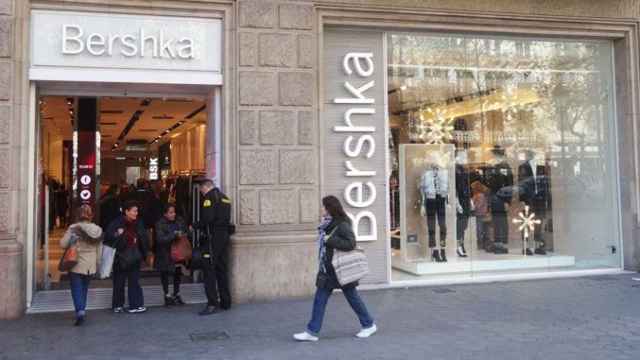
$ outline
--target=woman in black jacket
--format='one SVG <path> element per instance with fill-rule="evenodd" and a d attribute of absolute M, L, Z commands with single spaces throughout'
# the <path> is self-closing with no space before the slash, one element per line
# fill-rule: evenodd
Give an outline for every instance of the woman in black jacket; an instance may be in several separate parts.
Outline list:
<path fill-rule="evenodd" d="M 319 269 L 316 279 L 316 291 L 311 318 L 306 331 L 294 335 L 294 339 L 301 341 L 317 341 L 328 300 L 334 289 L 340 288 L 351 307 L 358 316 L 362 329 L 355 335 L 359 338 L 366 338 L 372 335 L 377 331 L 377 327 L 357 291 L 357 282 L 341 286 L 338 281 L 332 262 L 334 250 L 349 251 L 355 249 L 356 245 L 355 235 L 352 229 L 352 225 L 339 200 L 333 196 L 326 196 L 322 201 L 324 212 L 323 216 L 324 220 L 319 227 L 319 236 L 318 240 L 319 250 Z"/>
<path fill-rule="evenodd" d="M 128 280 L 129 313 L 140 313 L 145 312 L 143 291 L 139 283 L 141 265 L 148 253 L 148 239 L 147 232 L 142 223 L 138 218 L 138 205 L 134 202 L 127 202 L 124 206 L 124 215 L 117 218 L 110 223 L 105 233 L 105 244 L 116 249 L 116 255 L 113 266 L 113 291 L 112 306 L 114 313 L 124 313 L 124 295 L 125 284 Z"/>
<path fill-rule="evenodd" d="M 180 288 L 182 273 L 182 268 L 180 264 L 176 264 L 172 258 L 171 253 L 171 249 L 172 245 L 179 237 L 187 235 L 188 230 L 182 218 L 176 216 L 176 212 L 175 205 L 171 204 L 165 206 L 162 218 L 155 225 L 156 242 L 155 265 L 156 270 L 160 272 L 164 295 L 165 306 L 176 305 L 183 305 L 184 303 L 180 295 Z M 173 296 L 169 295 L 169 276 L 173 276 Z"/>

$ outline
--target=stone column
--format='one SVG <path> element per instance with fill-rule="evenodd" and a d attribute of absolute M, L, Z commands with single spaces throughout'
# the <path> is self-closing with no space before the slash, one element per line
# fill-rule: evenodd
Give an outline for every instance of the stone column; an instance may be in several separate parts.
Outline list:
<path fill-rule="evenodd" d="M 16 27 L 14 1 L 10 0 L 0 0 L 0 319 L 7 319 L 19 317 L 24 313 L 25 301 L 24 291 L 25 285 L 24 279 L 23 246 L 17 239 L 17 211 L 15 201 L 18 178 L 17 173 L 16 148 L 20 140 L 16 139 L 15 112 L 16 95 L 15 74 L 17 66 L 15 62 L 15 42 Z"/>
<path fill-rule="evenodd" d="M 263 0 L 238 0 L 237 38 L 238 50 L 237 63 L 239 95 L 236 116 L 239 132 L 237 138 L 238 164 L 236 212 L 239 232 L 234 239 L 232 280 L 235 298 L 239 301 L 258 300 L 309 294 L 313 286 L 313 276 L 317 265 L 315 259 L 314 231 L 319 215 L 319 159 L 316 118 L 317 100 L 316 58 L 315 15 L 313 5 L 299 2 Z"/>

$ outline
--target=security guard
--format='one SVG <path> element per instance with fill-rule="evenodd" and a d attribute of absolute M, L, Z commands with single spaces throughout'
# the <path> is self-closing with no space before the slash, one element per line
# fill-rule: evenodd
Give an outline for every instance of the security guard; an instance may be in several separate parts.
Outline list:
<path fill-rule="evenodd" d="M 228 257 L 230 220 L 231 212 L 231 200 L 217 188 L 212 181 L 207 179 L 201 182 L 199 187 L 202 197 L 200 216 L 198 227 L 202 232 L 200 245 L 204 260 L 204 277 L 205 287 L 208 304 L 199 314 L 208 315 L 216 313 L 219 309 L 228 310 L 231 305 L 231 298 L 228 279 Z"/>

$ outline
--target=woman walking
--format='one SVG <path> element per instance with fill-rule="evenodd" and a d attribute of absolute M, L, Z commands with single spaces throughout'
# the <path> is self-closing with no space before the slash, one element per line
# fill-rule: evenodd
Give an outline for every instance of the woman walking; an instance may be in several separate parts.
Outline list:
<path fill-rule="evenodd" d="M 180 295 L 180 288 L 182 273 L 182 264 L 176 264 L 173 259 L 171 253 L 172 244 L 181 237 L 187 235 L 187 228 L 182 218 L 176 216 L 175 205 L 170 204 L 165 206 L 164 212 L 160 220 L 156 223 L 155 230 L 157 245 L 156 243 L 155 266 L 156 270 L 160 272 L 164 295 L 165 306 L 178 305 L 185 305 Z M 173 275 L 173 297 L 169 293 L 169 277 Z"/>
<path fill-rule="evenodd" d="M 113 287 L 112 308 L 115 314 L 124 312 L 125 290 L 125 285 L 128 281 L 129 313 L 140 313 L 145 312 L 143 291 L 139 283 L 141 263 L 147 258 L 148 246 L 147 233 L 142 223 L 138 218 L 138 205 L 134 202 L 127 202 L 124 206 L 124 214 L 111 222 L 105 233 L 105 243 L 116 249 L 116 256 L 113 267 Z"/>
<path fill-rule="evenodd" d="M 101 254 L 102 229 L 97 225 L 92 222 L 93 218 L 93 213 L 90 205 L 83 205 L 78 209 L 77 222 L 71 225 L 66 232 L 60 242 L 60 246 L 65 249 L 75 245 L 77 247 L 78 261 L 76 265 L 69 271 L 69 276 L 71 287 L 71 292 L 76 314 L 75 326 L 80 326 L 84 323 L 86 315 L 87 297 L 89 285 L 91 277 L 95 274 L 99 265 Z"/>
<path fill-rule="evenodd" d="M 308 323 L 306 331 L 294 335 L 294 339 L 300 341 L 317 341 L 320 332 L 327 303 L 334 289 L 340 288 L 351 307 L 358 317 L 362 330 L 355 335 L 359 338 L 366 338 L 372 335 L 377 331 L 377 327 L 357 291 L 358 282 L 356 282 L 341 286 L 338 281 L 332 262 L 334 250 L 350 251 L 356 248 L 355 234 L 352 229 L 352 225 L 339 200 L 333 196 L 328 196 L 322 199 L 323 209 L 323 221 L 320 225 L 318 242 L 319 248 L 319 269 L 316 279 L 316 290 L 311 319 Z"/>

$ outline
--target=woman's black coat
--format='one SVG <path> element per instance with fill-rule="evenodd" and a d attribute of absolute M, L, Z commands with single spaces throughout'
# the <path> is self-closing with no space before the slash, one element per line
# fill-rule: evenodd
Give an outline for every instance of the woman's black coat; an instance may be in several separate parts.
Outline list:
<path fill-rule="evenodd" d="M 119 254 L 121 254 L 127 249 L 127 241 L 125 237 L 125 233 L 118 235 L 117 230 L 120 229 L 126 230 L 126 223 L 125 216 L 122 215 L 111 222 L 104 234 L 104 244 L 105 244 L 116 249 L 116 255 L 113 268 L 118 270 Z M 149 246 L 147 232 L 142 223 L 139 219 L 136 223 L 137 243 L 142 257 L 142 261 L 147 258 Z"/>
<path fill-rule="evenodd" d="M 176 237 L 175 233 L 171 230 L 170 226 L 171 222 L 162 216 L 155 226 L 156 246 L 156 250 L 154 262 L 155 269 L 162 272 L 173 272 L 175 268 L 175 264 L 171 256 L 171 246 Z M 176 217 L 175 222 L 177 229 L 186 235 L 187 233 L 187 228 L 182 218 Z"/>
<path fill-rule="evenodd" d="M 350 222 L 345 220 L 332 221 L 325 230 L 326 234 L 325 240 L 326 244 L 326 251 L 322 261 L 327 272 L 324 274 L 319 269 L 316 282 L 316 286 L 331 289 L 353 287 L 358 285 L 358 281 L 342 286 L 339 284 L 332 261 L 335 248 L 342 251 L 350 251 L 356 248 L 356 244 L 355 235 L 352 229 Z"/>

